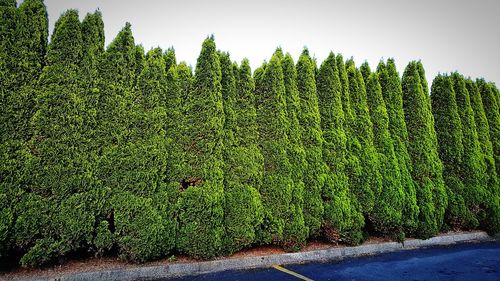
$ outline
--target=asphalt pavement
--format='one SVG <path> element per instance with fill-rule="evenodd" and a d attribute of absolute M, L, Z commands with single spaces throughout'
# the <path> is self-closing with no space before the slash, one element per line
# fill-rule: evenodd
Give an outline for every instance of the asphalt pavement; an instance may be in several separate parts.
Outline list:
<path fill-rule="evenodd" d="M 324 263 L 313 263 L 297 265 L 278 266 L 274 268 L 259 269 L 242 271 L 227 271 L 216 273 L 172 279 L 161 279 L 165 281 L 222 281 L 271 280 L 330 280 L 334 281 L 373 280 L 493 280 L 500 280 L 500 243 L 480 243 L 478 244 L 466 244 L 396 252 L 374 256 L 363 257 Z"/>

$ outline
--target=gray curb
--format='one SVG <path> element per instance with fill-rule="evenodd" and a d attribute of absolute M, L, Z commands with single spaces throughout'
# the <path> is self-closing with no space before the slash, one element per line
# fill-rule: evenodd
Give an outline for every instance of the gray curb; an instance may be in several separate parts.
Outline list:
<path fill-rule="evenodd" d="M 396 242 L 389 242 L 378 244 L 371 244 L 352 247 L 333 248 L 329 249 L 303 252 L 270 255 L 209 261 L 190 263 L 179 263 L 145 267 L 137 267 L 93 272 L 71 273 L 66 275 L 29 279 L 23 280 L 36 281 L 40 280 L 63 281 L 69 280 L 80 281 L 103 280 L 113 281 L 132 280 L 146 280 L 184 276 L 217 272 L 229 270 L 238 270 L 269 267 L 275 264 L 295 264 L 316 261 L 323 261 L 347 258 L 420 248 L 443 245 L 448 245 L 469 242 L 477 242 L 495 240 L 484 232 L 476 232 L 472 233 L 457 234 L 434 237 L 426 240 L 414 239 L 405 241 L 404 246 Z"/>

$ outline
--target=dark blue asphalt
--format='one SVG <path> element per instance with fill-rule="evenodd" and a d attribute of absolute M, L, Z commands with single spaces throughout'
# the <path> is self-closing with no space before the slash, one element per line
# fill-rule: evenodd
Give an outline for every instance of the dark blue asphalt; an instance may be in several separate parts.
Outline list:
<path fill-rule="evenodd" d="M 314 280 L 333 280 L 337 281 L 352 280 L 476 280 L 500 280 L 500 243 L 484 243 L 480 244 L 469 244 L 427 249 L 397 252 L 375 256 L 358 258 L 334 262 L 283 266 L 286 268 Z M 285 280 L 296 281 L 301 280 L 273 268 L 243 271 L 229 271 L 218 273 L 174 279 L 168 281 L 195 281 L 216 281 L 275 280 Z"/>

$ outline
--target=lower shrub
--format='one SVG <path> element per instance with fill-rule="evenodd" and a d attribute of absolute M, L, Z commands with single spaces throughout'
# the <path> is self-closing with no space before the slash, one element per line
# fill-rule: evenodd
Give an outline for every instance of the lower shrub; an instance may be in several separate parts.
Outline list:
<path fill-rule="evenodd" d="M 224 249 L 223 249 L 226 254 L 231 254 L 248 246 L 254 242 L 256 238 L 255 229 L 262 221 L 263 217 L 263 207 L 260 199 L 260 195 L 256 189 L 250 186 L 241 184 L 233 184 L 233 186 L 225 192 L 224 225 L 226 226 L 225 230 Z"/>
<path fill-rule="evenodd" d="M 141 197 L 128 192 L 122 192 L 115 195 L 112 200 L 112 205 L 114 209 L 114 217 L 116 241 L 119 251 L 119 255 L 121 259 L 139 262 L 159 258 L 167 255 L 174 245 L 175 229 L 175 222 L 168 219 L 166 215 L 161 213 L 152 200 L 154 199 Z"/>
<path fill-rule="evenodd" d="M 224 216 L 221 190 L 216 187 L 210 181 L 206 181 L 200 186 L 191 186 L 182 193 L 178 202 L 179 230 L 177 242 L 177 248 L 178 250 L 194 257 L 208 259 L 221 254 L 224 232 L 223 222 Z"/>

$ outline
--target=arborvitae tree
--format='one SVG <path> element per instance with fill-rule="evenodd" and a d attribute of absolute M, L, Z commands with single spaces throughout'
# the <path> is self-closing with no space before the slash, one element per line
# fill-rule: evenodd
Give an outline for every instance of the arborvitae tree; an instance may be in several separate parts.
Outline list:
<path fill-rule="evenodd" d="M 483 160 L 483 171 L 485 171 L 483 175 L 484 186 L 487 190 L 487 196 L 491 199 L 484 203 L 485 212 L 479 215 L 481 226 L 488 230 L 489 233 L 500 233 L 500 225 L 498 217 L 500 216 L 498 178 L 496 171 L 496 167 L 494 158 L 492 144 L 490 140 L 490 135 L 488 121 L 484 109 L 481 95 L 477 86 L 471 79 L 466 79 L 466 88 L 470 95 L 471 104 L 474 114 L 474 118 L 481 150 Z"/>
<path fill-rule="evenodd" d="M 354 117 L 353 122 L 349 124 L 350 128 L 349 133 L 359 141 L 359 146 L 351 146 L 351 152 L 359 159 L 360 173 L 349 177 L 351 181 L 351 188 L 356 195 L 365 215 L 370 215 L 374 206 L 375 195 L 380 193 L 382 183 L 382 179 L 378 167 L 378 156 L 375 148 L 373 142 L 374 137 L 367 102 L 366 92 L 361 74 L 355 67 L 353 59 L 347 61 L 347 72 L 349 84 L 349 91 L 350 105 Z"/>
<path fill-rule="evenodd" d="M 181 62 L 177 67 L 177 71 L 178 73 L 181 92 L 181 100 L 183 104 L 183 114 L 186 114 L 186 104 L 188 100 L 188 95 L 191 90 L 192 85 L 193 81 L 193 74 L 191 69 L 185 62 Z"/>
<path fill-rule="evenodd" d="M 365 87 L 367 87 L 367 83 L 368 83 L 371 72 L 371 70 L 369 66 L 368 62 L 365 61 L 360 67 L 359 69 L 362 75 L 364 83 L 365 83 Z"/>
<path fill-rule="evenodd" d="M 37 97 L 37 110 L 32 119 L 33 129 L 33 137 L 29 144 L 32 155 L 28 164 L 32 172 L 33 181 L 30 187 L 32 192 L 48 199 L 61 206 L 68 202 L 73 194 L 88 190 L 92 184 L 90 176 L 91 172 L 86 154 L 87 141 L 84 135 L 84 116 L 85 108 L 79 76 L 80 67 L 82 56 L 82 41 L 81 26 L 77 11 L 69 10 L 60 17 L 56 24 L 47 55 L 47 63 L 42 72 L 39 82 L 39 91 Z M 22 259 L 22 265 L 36 264 L 48 258 L 38 251 L 47 251 L 47 257 L 52 258 L 51 253 L 65 254 L 82 246 L 87 241 L 86 236 L 91 232 L 85 229 L 86 223 L 93 223 L 92 218 L 72 217 L 66 217 L 65 225 L 71 225 L 79 229 L 58 229 L 59 216 L 68 215 L 62 212 L 58 214 L 56 209 L 51 209 L 49 213 L 50 221 L 47 228 L 51 230 L 49 235 L 33 234 L 32 238 L 38 238 L 35 244 Z M 17 227 L 25 227 L 22 220 L 17 220 Z M 18 236 L 17 241 L 24 240 Z M 27 245 L 32 245 L 33 240 Z M 41 230 L 32 230 L 36 232 Z"/>
<path fill-rule="evenodd" d="M 462 166 L 464 153 L 462 125 L 458 111 L 453 84 L 450 77 L 439 74 L 433 81 L 431 97 L 432 105 L 432 110 L 435 121 L 435 127 L 438 139 L 438 152 L 443 164 L 443 177 L 447 188 L 448 204 L 445 215 L 446 223 L 452 228 L 457 229 L 466 227 L 470 228 L 477 225 L 477 221 L 466 207 L 463 195 L 465 192 L 462 180 Z"/>
<path fill-rule="evenodd" d="M 401 183 L 401 176 L 392 140 L 389 129 L 389 119 L 377 73 L 373 73 L 368 76 L 367 87 L 367 98 L 370 109 L 371 120 L 373 125 L 374 143 L 376 149 L 378 153 L 379 166 L 379 170 L 382 177 L 382 187 L 380 193 L 376 194 L 375 203 L 376 207 L 373 211 L 375 230 L 385 235 L 390 235 L 402 240 L 404 237 L 402 226 L 402 211 L 404 204 L 404 188 Z"/>
<path fill-rule="evenodd" d="M 455 73 L 451 75 L 454 83 L 454 88 L 456 95 L 456 101 L 462 125 L 464 153 L 461 169 L 461 174 L 464 185 L 464 192 L 463 196 L 469 209 L 474 213 L 479 220 L 479 223 L 491 233 L 500 232 L 500 206 L 498 203 L 498 198 L 495 194 L 496 184 L 496 172 L 488 176 L 486 169 L 486 162 L 481 150 L 481 146 L 475 121 L 475 114 L 473 110 L 470 96 L 467 85 L 471 81 L 466 82 L 462 75 Z M 493 182 L 489 183 L 489 178 L 493 176 L 494 178 Z"/>
<path fill-rule="evenodd" d="M 87 83 L 87 89 L 93 94 L 96 90 L 98 74 L 98 67 L 101 57 L 104 52 L 105 37 L 104 32 L 104 24 L 102 19 L 102 15 L 98 10 L 92 14 L 88 13 L 82 22 L 82 38 L 84 47 L 83 50 L 83 59 L 82 66 L 83 78 Z M 92 100 L 86 101 L 92 103 L 96 103 L 97 99 L 93 96 Z"/>
<path fill-rule="evenodd" d="M 95 132 L 97 128 L 97 113 L 99 98 L 99 90 L 98 86 L 99 72 L 99 67 L 104 51 L 105 38 L 104 37 L 104 25 L 101 13 L 97 11 L 92 14 L 88 13 L 82 22 L 81 27 L 82 31 L 83 51 L 82 63 L 80 68 L 81 86 L 84 92 L 83 98 L 86 109 L 82 114 L 85 115 L 84 119 L 85 137 L 89 140 L 86 146 L 86 153 L 89 160 L 90 170 L 92 170 L 92 181 L 97 182 L 96 178 L 97 174 L 96 170 L 99 158 L 98 153 L 99 148 L 96 146 L 96 142 L 92 141 L 95 137 Z"/>
<path fill-rule="evenodd" d="M 351 105 L 350 91 L 349 78 L 348 80 L 347 70 L 342 55 L 338 54 L 336 58 L 336 62 L 339 73 L 339 77 L 341 85 L 341 97 L 343 112 L 345 117 L 344 128 L 346 133 L 347 139 L 346 145 L 347 149 L 346 154 L 346 162 L 345 169 L 349 182 L 349 189 L 359 210 L 362 214 L 365 212 L 363 206 L 359 200 L 356 186 L 360 184 L 359 180 L 362 176 L 362 170 L 360 161 L 357 154 L 361 149 L 361 145 L 354 130 L 355 130 L 355 113 Z M 363 225 L 364 227 L 364 220 Z"/>
<path fill-rule="evenodd" d="M 264 170 L 263 183 L 260 191 L 264 208 L 264 220 L 258 235 L 260 242 L 266 244 L 271 243 L 280 244 L 287 248 L 294 248 L 304 243 L 304 237 L 295 234 L 302 234 L 305 227 L 303 219 L 295 219 L 303 215 L 296 209 L 291 209 L 294 186 L 291 167 L 287 154 L 289 143 L 287 134 L 288 130 L 288 123 L 286 107 L 286 89 L 284 85 L 283 69 L 281 63 L 282 55 L 281 50 L 277 50 L 269 62 L 255 71 L 257 122 L 259 127 L 260 145 L 264 160 Z M 293 224 L 286 228 L 285 224 Z M 288 218 L 295 218 L 291 222 Z"/>
<path fill-rule="evenodd" d="M 248 61 L 244 60 L 241 71 L 231 62 L 228 54 L 220 52 L 219 57 L 221 65 L 223 102 L 226 119 L 225 126 L 224 152 L 225 170 L 225 193 L 224 224 L 226 230 L 224 248 L 225 252 L 232 253 L 249 245 L 255 241 L 255 229 L 259 227 L 263 217 L 262 203 L 257 189 L 261 184 L 263 168 L 263 158 L 257 146 L 258 135 L 256 123 L 256 115 L 255 108 L 253 103 L 255 99 L 253 95 L 254 86 Z"/>
<path fill-rule="evenodd" d="M 484 168 L 485 172 L 484 176 L 488 187 L 492 190 L 497 190 L 498 181 L 495 161 L 493 155 L 493 147 L 491 142 L 488 122 L 484 108 L 482 98 L 476 83 L 470 79 L 466 79 L 466 88 L 470 95 L 471 104 L 474 114 L 474 119 L 483 158 L 485 167 Z"/>
<path fill-rule="evenodd" d="M 168 201 L 169 194 L 165 193 L 165 169 L 167 162 L 167 153 L 165 127 L 166 111 L 160 100 L 165 96 L 166 86 L 165 79 L 166 75 L 164 62 L 161 49 L 157 48 L 148 52 L 147 60 L 141 73 L 137 79 L 135 99 L 129 108 L 131 121 L 128 138 L 121 153 L 129 153 L 119 164 L 122 172 L 126 172 L 118 183 L 122 184 L 128 179 L 128 186 L 120 186 L 124 192 L 119 192 L 113 199 L 113 205 L 115 212 L 116 241 L 122 258 L 140 261 L 164 256 L 174 247 L 177 226 L 173 217 L 174 211 L 174 204 Z"/>
<path fill-rule="evenodd" d="M 303 145 L 306 153 L 307 169 L 304 175 L 304 182 L 305 186 L 304 193 L 304 221 L 312 236 L 319 234 L 323 213 L 324 213 L 321 195 L 328 169 L 323 160 L 322 154 L 323 134 L 321 128 L 321 123 L 315 79 L 315 68 L 307 49 L 304 49 L 297 63 L 297 86 L 300 99 L 300 110 L 298 114 L 300 125 L 304 128 L 301 136 Z"/>
<path fill-rule="evenodd" d="M 417 203 L 415 185 L 411 175 L 411 160 L 409 156 L 406 144 L 408 141 L 408 135 L 403 108 L 402 93 L 401 82 L 393 59 L 388 59 L 387 66 L 381 61 L 377 68 L 377 72 L 380 83 L 389 121 L 389 131 L 393 142 L 394 150 L 400 171 L 400 181 L 404 191 L 404 200 L 402 210 L 402 223 L 404 228 L 405 234 L 413 234 L 417 227 L 419 209 Z"/>
<path fill-rule="evenodd" d="M 358 244 L 362 239 L 362 234 L 361 230 L 364 224 L 363 217 L 356 204 L 352 194 L 349 191 L 348 179 L 345 171 L 346 155 L 346 134 L 344 128 L 344 113 L 342 108 L 341 93 L 342 88 L 334 54 L 330 53 L 328 57 L 322 64 L 319 70 L 317 78 L 317 88 L 319 108 L 321 116 L 321 125 L 324 137 L 323 148 L 323 158 L 329 169 L 322 192 L 324 211 L 322 226 L 323 235 L 331 242 L 336 242 L 343 241 L 350 244 Z"/>
<path fill-rule="evenodd" d="M 40 91 L 37 98 L 37 111 L 33 117 L 34 135 L 30 145 L 34 158 L 34 179 L 32 190 L 38 194 L 60 198 L 64 198 L 75 192 L 81 191 L 88 188 L 86 180 L 86 163 L 80 162 L 84 156 L 80 150 L 85 143 L 83 136 L 82 117 L 84 110 L 82 91 L 78 82 L 78 73 L 82 57 L 82 40 L 81 27 L 77 10 L 69 10 L 59 18 L 56 24 L 47 56 L 47 64 L 42 73 L 39 83 Z"/>
<path fill-rule="evenodd" d="M 195 257 L 209 258 L 219 254 L 222 246 L 224 232 L 223 223 L 224 216 L 223 209 L 223 165 L 224 111 L 222 102 L 221 83 L 221 70 L 214 40 L 211 36 L 203 42 L 202 50 L 197 62 L 196 71 L 192 89 L 189 94 L 187 114 L 187 130 L 188 140 L 186 144 L 186 156 L 189 167 L 189 173 L 185 181 L 186 189 L 182 192 L 179 202 L 179 222 L 178 249 Z"/>
<path fill-rule="evenodd" d="M 32 132 L 30 121 L 34 112 L 36 84 L 45 61 L 45 56 L 47 47 L 48 23 L 46 8 L 42 0 L 26 0 L 16 10 L 16 1 L 3 1 L 0 5 L 0 83 L 0 131 L 0 198 L 0 238 L 0 258 L 4 255 L 4 251 L 9 247 L 7 241 L 13 235 L 10 231 L 15 216 L 14 207 L 22 196 L 19 191 L 26 188 L 31 178 L 31 171 L 25 166 L 29 153 L 26 143 L 31 138 Z"/>
<path fill-rule="evenodd" d="M 136 78 L 136 48 L 131 30 L 131 26 L 128 22 L 108 47 L 100 64 L 99 71 L 99 101 L 97 113 L 98 117 L 96 135 L 94 139 L 99 150 L 100 160 L 97 172 L 100 180 L 104 186 L 112 189 L 132 192 L 136 194 L 151 195 L 154 188 L 131 180 L 130 176 L 134 172 L 136 160 L 130 153 L 133 148 L 130 144 L 135 120 L 135 110 L 132 105 L 134 98 L 134 85 Z"/>
<path fill-rule="evenodd" d="M 287 53 L 282 60 L 283 73 L 285 88 L 285 94 L 288 128 L 287 134 L 289 141 L 289 146 L 287 149 L 287 155 L 292 168 L 292 179 L 294 183 L 294 188 L 292 191 L 292 201 L 289 208 L 292 214 L 302 214 L 298 216 L 291 216 L 289 220 L 294 220 L 294 223 L 285 225 L 285 233 L 293 233 L 297 240 L 304 241 L 308 236 L 308 228 L 304 227 L 296 228 L 297 224 L 301 226 L 305 223 L 303 214 L 305 200 L 304 196 L 305 192 L 304 180 L 304 171 L 308 169 L 308 164 L 306 160 L 306 153 L 302 144 L 302 137 L 303 129 L 299 122 L 300 103 L 300 99 L 297 87 L 297 72 L 291 55 Z M 294 229 L 288 228 L 294 225 Z"/>
<path fill-rule="evenodd" d="M 133 84 L 135 86 L 137 82 L 137 79 L 142 72 L 145 66 L 146 60 L 144 47 L 141 45 L 136 45 L 135 48 L 135 55 L 134 53 L 135 59 L 135 66 L 134 64 L 135 70 Z"/>
<path fill-rule="evenodd" d="M 167 71 L 173 66 L 177 65 L 175 51 L 176 50 L 172 47 L 171 47 L 167 49 L 168 50 L 164 53 L 164 57 L 166 70 Z"/>
<path fill-rule="evenodd" d="M 19 17 L 16 2 L 15 0 L 2 0 L 0 3 L 0 39 L 1 37 L 0 46 L 0 78 L 2 95 L 0 97 L 4 98 L 5 92 L 9 89 L 11 84 L 15 83 L 15 79 L 10 78 L 14 74 L 15 58 L 16 28 Z M 6 101 L 2 100 L 2 106 L 5 106 Z M 2 122 L 3 127 L 4 122 Z"/>
<path fill-rule="evenodd" d="M 408 151 L 413 164 L 412 176 L 417 185 L 417 201 L 420 208 L 419 217 L 419 225 L 416 234 L 420 237 L 426 238 L 435 235 L 440 229 L 442 224 L 447 203 L 446 193 L 442 177 L 442 164 L 438 156 L 437 148 L 435 149 L 433 133 L 435 135 L 433 118 L 430 110 L 429 99 L 424 92 L 420 78 L 418 67 L 416 62 L 410 62 L 404 71 L 402 85 L 404 114 L 409 136 L 407 144 Z"/>
<path fill-rule="evenodd" d="M 184 152 L 184 148 L 186 141 L 185 133 L 184 102 L 182 95 L 181 83 L 180 76 L 181 66 L 172 65 L 168 70 L 166 74 L 166 89 L 165 96 L 161 98 L 160 104 L 163 104 L 166 110 L 166 117 L 165 124 L 168 160 L 166 170 L 166 179 L 170 195 L 169 202 L 176 202 L 180 193 L 179 192 L 183 181 L 187 175 L 187 165 Z"/>
<path fill-rule="evenodd" d="M 0 262 L 7 254 L 8 248 L 10 247 L 9 238 L 14 219 L 14 215 L 11 206 L 12 197 L 7 194 L 13 189 L 8 183 L 10 178 L 12 178 L 12 172 L 11 165 L 9 165 L 10 159 L 9 145 L 7 143 L 10 137 L 6 129 L 7 121 L 9 117 L 7 106 L 7 98 L 9 94 L 11 79 L 11 65 L 13 46 L 15 39 L 14 35 L 17 18 L 16 0 L 6 1 L 4 0 L 0 2 L 0 84 L 2 85 L 0 88 Z"/>
<path fill-rule="evenodd" d="M 499 106 L 497 102 L 495 90 L 483 79 L 477 79 L 476 83 L 481 96 L 486 117 L 488 122 L 489 128 L 490 138 L 492 145 L 496 168 L 497 175 L 500 175 L 500 117 Z"/>

